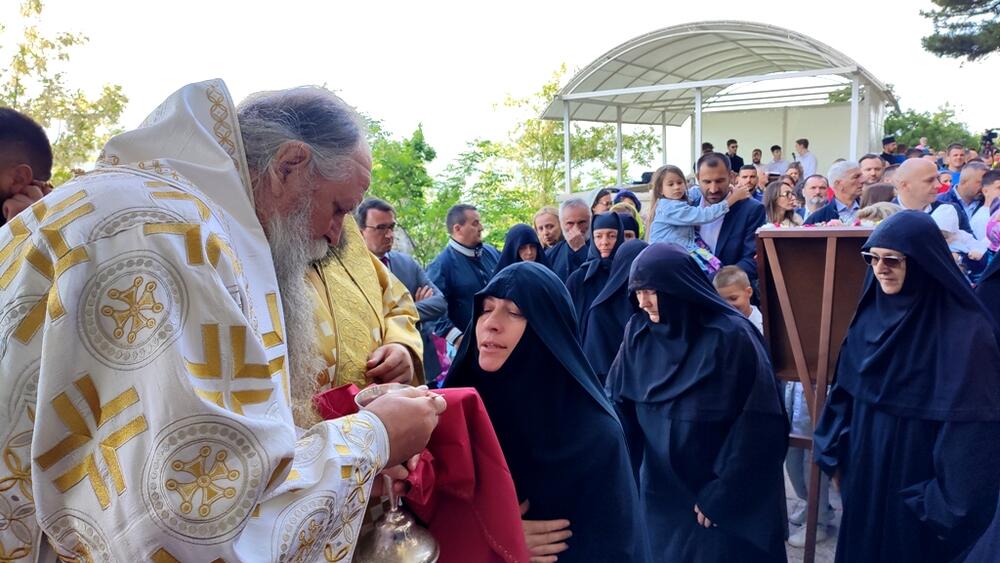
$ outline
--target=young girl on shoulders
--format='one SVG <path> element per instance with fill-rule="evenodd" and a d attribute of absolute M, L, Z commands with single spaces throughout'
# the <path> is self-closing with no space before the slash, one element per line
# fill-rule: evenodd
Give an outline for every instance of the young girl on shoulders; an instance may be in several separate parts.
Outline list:
<path fill-rule="evenodd" d="M 715 204 L 704 206 L 695 206 L 688 197 L 688 186 L 682 171 L 677 166 L 665 165 L 655 172 L 651 181 L 653 202 L 649 223 L 649 242 L 667 242 L 676 244 L 682 247 L 692 255 L 706 273 L 711 276 L 721 268 L 721 263 L 697 232 L 697 226 L 711 223 L 724 216 L 735 203 L 750 197 L 750 191 L 744 188 L 734 187 L 725 200 Z"/>

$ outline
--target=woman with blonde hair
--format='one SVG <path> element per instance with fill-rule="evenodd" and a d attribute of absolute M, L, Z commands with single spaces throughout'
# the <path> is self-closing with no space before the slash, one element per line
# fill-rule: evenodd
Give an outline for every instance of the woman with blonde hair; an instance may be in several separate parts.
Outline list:
<path fill-rule="evenodd" d="M 767 185 L 764 192 L 763 200 L 768 224 L 784 227 L 802 226 L 803 222 L 796 210 L 798 203 L 794 188 L 780 181 L 775 181 Z"/>

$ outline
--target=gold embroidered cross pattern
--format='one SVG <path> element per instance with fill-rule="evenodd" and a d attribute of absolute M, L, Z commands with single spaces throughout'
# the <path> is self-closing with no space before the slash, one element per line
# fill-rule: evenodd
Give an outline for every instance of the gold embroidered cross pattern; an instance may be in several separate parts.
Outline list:
<path fill-rule="evenodd" d="M 139 332 L 146 328 L 153 329 L 156 325 L 155 319 L 145 316 L 143 312 L 162 313 L 164 305 L 156 301 L 154 295 L 157 285 L 154 280 L 146 283 L 141 296 L 138 289 L 143 286 L 143 276 L 136 276 L 131 286 L 123 290 L 111 288 L 106 295 L 110 298 L 124 303 L 125 308 L 120 310 L 108 305 L 101 307 L 101 314 L 114 320 L 116 327 L 112 334 L 120 340 L 125 334 L 125 328 L 130 325 L 126 341 L 130 344 L 134 342 Z"/>
<path fill-rule="evenodd" d="M 147 423 L 143 415 L 139 415 L 105 437 L 74 466 L 54 479 L 53 483 L 60 492 L 65 493 L 85 479 L 89 481 L 102 509 L 107 509 L 111 502 L 109 491 L 97 464 L 97 454 L 101 455 L 116 492 L 119 496 L 126 491 L 125 479 L 116 451 L 131 439 L 147 430 Z M 50 402 L 57 416 L 70 433 L 57 444 L 34 459 L 45 472 L 77 450 L 92 443 L 94 435 L 83 416 L 66 393 L 62 391 Z M 96 429 L 101 428 L 129 407 L 139 403 L 139 397 L 133 386 L 102 405 L 98 392 L 89 374 L 85 374 L 74 382 L 74 386 L 84 399 L 95 423 Z"/>
<path fill-rule="evenodd" d="M 190 513 L 194 506 L 195 495 L 200 493 L 200 500 L 198 506 L 198 515 L 204 518 L 210 516 L 212 505 L 220 499 L 233 499 L 237 493 L 236 488 L 225 486 L 226 481 L 235 483 L 240 477 L 239 471 L 229 468 L 226 464 L 228 452 L 222 448 L 212 456 L 212 448 L 203 445 L 196 457 L 189 461 L 176 460 L 172 464 L 173 471 L 186 473 L 191 476 L 191 481 L 180 481 L 170 478 L 165 483 L 166 489 L 177 492 L 181 497 L 180 511 L 186 514 Z M 214 458 L 210 467 L 208 463 L 210 457 Z"/>

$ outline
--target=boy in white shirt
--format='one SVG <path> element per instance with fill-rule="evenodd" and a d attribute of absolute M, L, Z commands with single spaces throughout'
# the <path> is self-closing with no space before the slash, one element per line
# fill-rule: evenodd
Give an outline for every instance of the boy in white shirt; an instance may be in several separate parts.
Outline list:
<path fill-rule="evenodd" d="M 721 268 L 716 274 L 713 280 L 713 284 L 720 296 L 750 320 L 759 331 L 763 334 L 762 321 L 762 316 L 758 308 L 751 304 L 751 299 L 753 295 L 753 290 L 747 274 L 740 267 L 731 265 Z"/>

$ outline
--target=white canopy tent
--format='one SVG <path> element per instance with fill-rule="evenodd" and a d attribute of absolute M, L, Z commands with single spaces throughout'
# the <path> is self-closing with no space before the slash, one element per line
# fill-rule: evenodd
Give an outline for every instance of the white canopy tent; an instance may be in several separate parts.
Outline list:
<path fill-rule="evenodd" d="M 738 21 L 719 21 L 674 25 L 635 38 L 605 53 L 575 75 L 543 112 L 542 119 L 564 120 L 565 188 L 568 193 L 572 185 L 570 130 L 572 120 L 617 124 L 616 157 L 618 170 L 618 184 L 622 184 L 622 124 L 660 125 L 664 163 L 666 158 L 666 126 L 681 126 L 687 119 L 692 118 L 692 154 L 696 154 L 702 142 L 702 114 L 706 111 L 825 104 L 833 92 L 850 87 L 850 136 L 845 139 L 849 158 L 857 158 L 861 125 L 869 126 L 865 139 L 881 133 L 881 117 L 887 104 L 895 106 L 897 101 L 885 85 L 849 57 L 810 37 L 771 25 Z M 878 115 L 860 116 L 862 95 L 868 112 Z M 808 80 L 823 77 L 825 81 Z"/>

